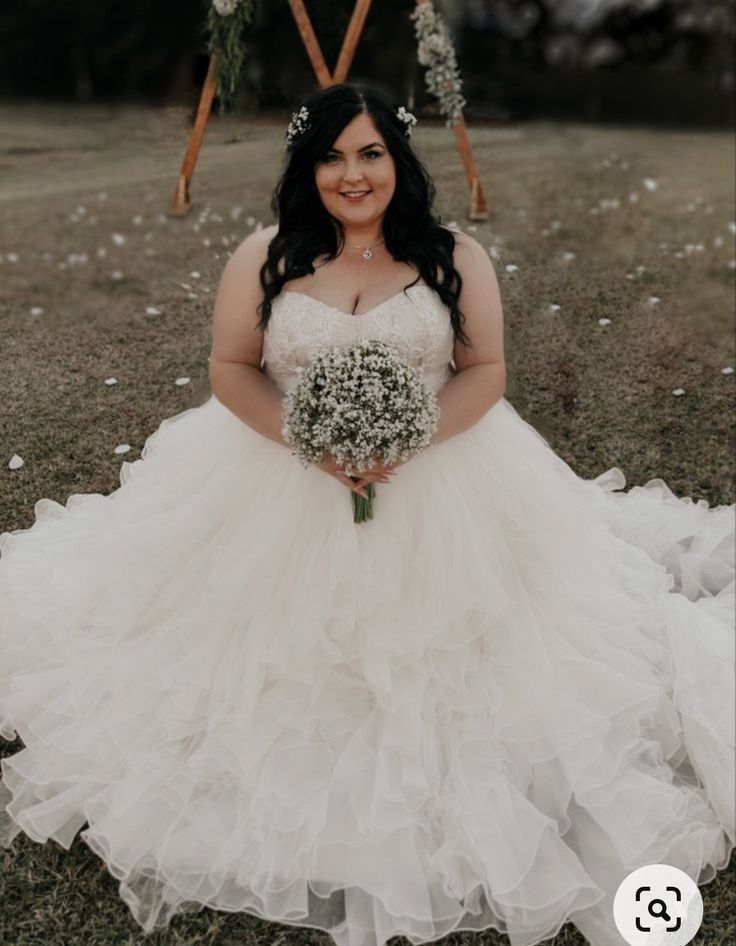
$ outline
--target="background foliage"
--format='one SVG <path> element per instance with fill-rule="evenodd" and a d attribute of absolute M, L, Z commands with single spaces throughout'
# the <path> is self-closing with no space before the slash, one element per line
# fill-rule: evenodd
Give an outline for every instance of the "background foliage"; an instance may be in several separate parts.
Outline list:
<path fill-rule="evenodd" d="M 734 0 L 434 0 L 452 27 L 468 105 L 467 120 L 553 117 L 608 121 L 634 120 L 729 127 L 734 123 Z M 5 0 L 0 7 L 0 97 L 194 105 L 206 71 L 208 0 L 131 0 L 123 4 L 108 0 Z M 286 0 L 258 0 L 253 21 L 245 33 L 243 79 L 234 104 L 241 112 L 290 107 L 314 86 L 314 77 Z M 436 109 L 416 62 L 414 34 L 409 18 L 415 0 L 374 0 L 350 76 L 381 79 L 415 108 Z M 329 66 L 335 64 L 354 0 L 307 0 L 307 7 Z"/>

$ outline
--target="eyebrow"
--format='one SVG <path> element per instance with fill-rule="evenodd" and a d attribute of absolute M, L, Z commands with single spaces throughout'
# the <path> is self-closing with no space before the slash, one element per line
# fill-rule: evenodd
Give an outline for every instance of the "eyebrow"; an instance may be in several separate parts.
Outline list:
<path fill-rule="evenodd" d="M 374 146 L 385 147 L 379 142 L 373 142 L 369 144 L 360 148 L 359 151 L 364 151 L 371 148 L 376 147 Z M 333 148 L 328 149 L 328 153 L 333 152 L 340 154 L 343 154 L 339 149 Z"/>

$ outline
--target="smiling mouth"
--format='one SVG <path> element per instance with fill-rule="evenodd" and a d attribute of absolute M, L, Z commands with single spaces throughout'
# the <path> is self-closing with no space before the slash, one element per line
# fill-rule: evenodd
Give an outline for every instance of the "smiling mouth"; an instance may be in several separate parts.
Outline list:
<path fill-rule="evenodd" d="M 367 191 L 347 192 L 341 192 L 341 196 L 352 197 L 364 196 L 367 194 L 372 192 L 368 190 Z"/>

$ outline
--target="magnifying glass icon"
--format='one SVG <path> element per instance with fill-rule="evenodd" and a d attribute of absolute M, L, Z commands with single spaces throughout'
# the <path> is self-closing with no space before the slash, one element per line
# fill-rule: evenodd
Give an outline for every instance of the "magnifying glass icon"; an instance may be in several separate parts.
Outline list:
<path fill-rule="evenodd" d="M 653 918 L 662 918 L 669 922 L 670 922 L 671 918 L 667 911 L 667 904 L 662 900 L 655 897 L 648 905 L 648 911 Z M 656 913 L 653 908 L 657 904 L 661 909 Z"/>

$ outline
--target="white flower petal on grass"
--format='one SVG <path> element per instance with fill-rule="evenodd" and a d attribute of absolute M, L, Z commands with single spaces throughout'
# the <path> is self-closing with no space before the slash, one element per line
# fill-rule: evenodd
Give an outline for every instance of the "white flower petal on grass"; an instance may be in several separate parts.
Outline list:
<path fill-rule="evenodd" d="M 145 311 L 147 315 L 157 316 L 161 314 L 161 310 L 154 306 L 147 306 Z"/>
<path fill-rule="evenodd" d="M 118 383 L 116 378 L 112 377 L 108 378 L 104 380 L 104 385 L 110 386 L 114 385 Z"/>
<path fill-rule="evenodd" d="M 176 379 L 174 383 L 178 386 L 183 386 L 190 383 L 190 378 L 185 376 Z"/>
<path fill-rule="evenodd" d="M 560 310 L 560 308 L 561 308 L 559 304 L 550 304 L 548 308 L 549 313 L 554 313 Z"/>
<path fill-rule="evenodd" d="M 510 272 L 508 273 L 514 272 L 518 270 L 518 266 L 515 264 L 507 264 L 505 268 L 506 272 Z"/>
<path fill-rule="evenodd" d="M 211 245 L 211 241 L 209 238 L 205 238 L 202 242 L 205 247 L 209 247 Z"/>
<path fill-rule="evenodd" d="M 19 255 L 14 252 L 8 252 L 6 255 L 7 262 L 16 263 L 19 261 Z"/>
<path fill-rule="evenodd" d="M 14 454 L 11 458 L 9 462 L 8 467 L 12 470 L 21 468 L 24 464 L 24 460 L 17 454 Z"/>
<path fill-rule="evenodd" d="M 189 293 L 188 294 L 188 298 L 190 299 L 194 299 L 196 300 L 198 298 L 196 294 L 196 293 L 191 292 Z"/>
<path fill-rule="evenodd" d="M 242 207 L 238 206 L 233 206 L 230 211 L 230 216 L 232 220 L 238 220 L 242 213 Z"/>
<path fill-rule="evenodd" d="M 685 389 L 679 388 L 677 388 L 672 391 L 673 396 L 681 396 L 685 394 Z"/>
<path fill-rule="evenodd" d="M 111 239 L 116 245 L 121 246 L 125 244 L 127 238 L 122 234 L 118 233 L 114 233 L 111 235 Z"/>
<path fill-rule="evenodd" d="M 720 236 L 716 236 L 713 240 L 713 245 L 716 247 L 722 247 L 724 243 L 724 239 Z"/>
<path fill-rule="evenodd" d="M 725 375 L 729 375 L 733 373 L 735 369 L 731 366 L 727 366 L 721 369 L 721 373 Z"/>
<path fill-rule="evenodd" d="M 641 181 L 643 185 L 647 190 L 652 191 L 656 190 L 658 185 L 657 181 L 651 178 L 645 178 Z"/>
<path fill-rule="evenodd" d="M 729 230 L 732 234 L 736 234 L 736 221 L 730 221 L 728 225 Z"/>
<path fill-rule="evenodd" d="M 113 270 L 110 275 L 113 280 L 120 280 L 122 279 L 124 275 L 122 271 L 118 270 Z"/>
<path fill-rule="evenodd" d="M 132 218 L 132 223 L 137 226 L 141 225 L 143 222 L 143 218 L 141 215 L 137 215 Z"/>
<path fill-rule="evenodd" d="M 194 279 L 198 279 L 202 277 L 199 271 L 193 271 L 191 272 L 190 272 L 189 276 Z"/>
<path fill-rule="evenodd" d="M 659 297 L 654 296 L 650 296 L 647 301 L 651 305 L 656 305 L 661 301 Z"/>
<path fill-rule="evenodd" d="M 599 325 L 604 326 L 611 324 L 611 320 L 607 318 L 599 318 L 598 321 Z"/>
<path fill-rule="evenodd" d="M 37 306 L 32 306 L 29 313 L 33 316 L 38 316 L 43 315 L 44 311 L 43 307 Z"/>
<path fill-rule="evenodd" d="M 644 265 L 638 265 L 636 268 L 636 273 L 640 275 L 644 272 L 645 272 L 646 268 Z"/>
<path fill-rule="evenodd" d="M 246 219 L 246 223 L 249 227 L 253 226 L 255 222 L 255 218 L 252 216 L 247 216 Z"/>
<path fill-rule="evenodd" d="M 728 268 L 734 270 L 732 269 L 736 269 L 736 259 L 732 259 L 728 261 Z"/>
<path fill-rule="evenodd" d="M 632 192 L 628 194 L 628 199 L 630 203 L 637 203 L 639 199 L 639 194 L 636 192 Z"/>
<path fill-rule="evenodd" d="M 103 247 L 101 247 L 97 249 L 97 257 L 100 258 L 105 258 L 107 254 L 107 249 Z"/>
<path fill-rule="evenodd" d="M 128 444 L 120 444 L 114 448 L 114 454 L 123 454 L 129 452 L 132 447 Z"/>
<path fill-rule="evenodd" d="M 562 259 L 565 263 L 571 261 L 576 258 L 576 253 L 571 251 L 564 251 L 562 254 Z"/>

